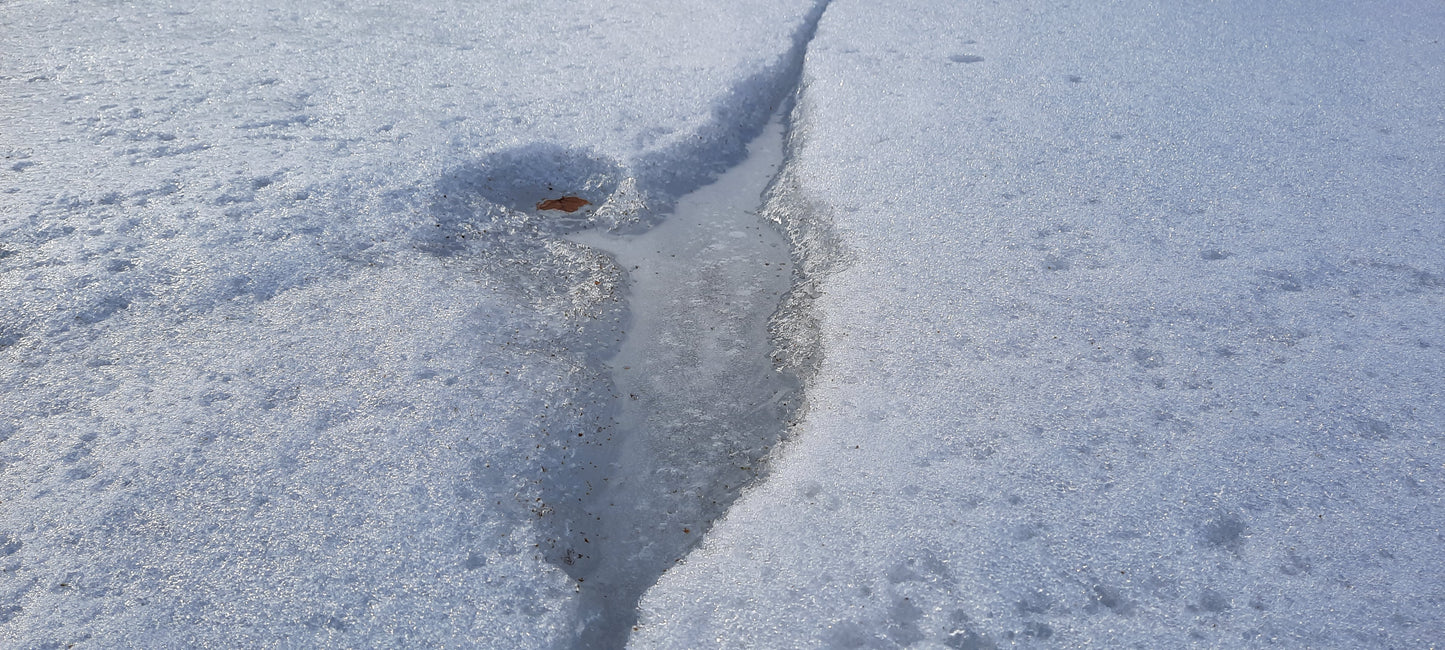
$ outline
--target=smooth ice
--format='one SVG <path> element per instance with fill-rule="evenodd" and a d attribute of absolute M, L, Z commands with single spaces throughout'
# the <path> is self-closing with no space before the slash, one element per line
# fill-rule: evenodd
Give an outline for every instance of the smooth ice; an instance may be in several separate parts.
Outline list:
<path fill-rule="evenodd" d="M 666 221 L 640 235 L 614 235 L 600 229 L 569 235 L 569 239 L 606 251 L 625 272 L 628 318 L 619 350 L 607 363 L 619 403 L 613 438 L 621 444 L 605 473 L 606 485 L 581 509 L 598 521 L 594 527 L 584 515 L 572 537 L 581 556 L 573 573 L 598 618 L 583 632 L 581 647 L 616 647 L 631 629 L 639 595 L 698 542 L 744 486 L 759 474 L 762 460 L 780 436 L 796 386 L 772 361 L 768 322 L 791 283 L 789 246 L 773 224 L 758 216 L 764 192 L 779 171 L 783 156 L 783 123 L 776 117 L 748 147 L 748 158 L 712 183 L 680 199 Z"/>

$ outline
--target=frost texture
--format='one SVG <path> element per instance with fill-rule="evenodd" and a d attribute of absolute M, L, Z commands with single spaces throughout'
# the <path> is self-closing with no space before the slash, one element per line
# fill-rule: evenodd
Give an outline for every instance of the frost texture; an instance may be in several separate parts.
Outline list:
<path fill-rule="evenodd" d="M 829 5 L 806 59 L 790 172 L 790 230 L 835 233 L 847 263 L 817 276 L 811 305 L 819 342 L 805 416 L 762 484 L 741 498 L 703 544 L 644 597 L 635 647 L 941 647 L 1429 646 L 1445 635 L 1441 376 L 1445 376 L 1444 155 L 1441 151 L 1445 14 L 1437 3 L 1217 3 L 1200 5 L 1108 4 L 869 3 L 840 0 Z"/>
<path fill-rule="evenodd" d="M 610 421 L 610 384 L 601 366 L 622 317 L 618 270 L 607 257 L 558 236 L 594 224 L 641 228 L 655 222 L 675 199 L 737 160 L 792 78 L 799 40 L 816 12 L 813 2 L 680 3 L 628 10 L 596 2 L 564 1 L 541 6 L 452 3 L 358 6 L 287 2 L 68 6 L 27 1 L 0 9 L 6 56 L 0 75 L 0 538 L 0 646 L 138 647 L 223 645 L 552 647 L 569 642 L 579 624 L 577 584 L 546 557 L 557 534 L 554 500 L 578 497 L 568 481 L 553 480 Z M 597 209 L 560 219 L 529 209 L 538 199 L 585 192 Z"/>

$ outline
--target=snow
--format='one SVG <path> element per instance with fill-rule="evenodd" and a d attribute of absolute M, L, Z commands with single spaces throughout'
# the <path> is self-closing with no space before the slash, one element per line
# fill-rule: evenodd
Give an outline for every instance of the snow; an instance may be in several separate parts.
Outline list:
<path fill-rule="evenodd" d="M 1427 646 L 1445 636 L 1441 377 L 1445 377 L 1445 86 L 1439 3 L 1054 2 L 674 2 L 642 7 L 588 0 L 529 3 L 159 3 L 79 5 L 23 0 L 0 7 L 0 646 L 28 647 L 315 646 L 556 647 L 646 647 Z M 755 140 L 777 109 L 786 110 L 781 174 Z M 792 255 L 782 260 L 749 214 L 766 185 L 764 210 Z M 536 202 L 573 194 L 590 202 L 576 213 L 536 210 Z M 604 552 L 578 555 L 603 507 L 625 510 L 594 526 Z"/>
<path fill-rule="evenodd" d="M 1441 544 L 1445 357 L 1445 220 L 1445 90 L 1439 4 L 1329 3 L 869 3 L 835 0 L 809 46 L 788 161 L 797 196 L 776 204 L 795 232 L 828 233 L 846 249 L 841 262 L 817 266 L 818 368 L 808 381 L 806 417 L 761 483 L 739 500 L 699 549 L 647 593 L 633 647 L 1176 647 L 1187 646 L 1426 647 L 1445 636 L 1445 544 Z"/>
<path fill-rule="evenodd" d="M 608 257 L 557 236 L 596 223 L 642 228 L 667 212 L 669 204 L 738 159 L 791 85 L 815 8 L 810 2 L 678 3 L 644 10 L 595 1 L 527 4 L 138 3 L 89 6 L 20 1 L 2 8 L 0 85 L 0 426 L 0 644 L 24 647 L 87 642 L 91 647 L 235 645 L 555 647 L 575 638 L 585 612 L 576 583 L 556 560 L 565 527 L 551 502 L 583 496 L 564 470 L 580 448 L 601 444 L 613 401 L 605 360 L 624 312 L 615 297 L 620 278 Z M 525 202 L 552 190 L 584 194 L 600 208 L 581 224 L 540 214 Z"/>

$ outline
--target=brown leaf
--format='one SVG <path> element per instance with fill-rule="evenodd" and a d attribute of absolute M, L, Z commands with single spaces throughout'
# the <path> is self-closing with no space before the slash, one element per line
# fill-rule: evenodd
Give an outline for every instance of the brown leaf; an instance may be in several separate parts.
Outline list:
<path fill-rule="evenodd" d="M 564 196 L 558 199 L 552 199 L 541 201 L 536 206 L 538 210 L 561 210 L 570 213 L 575 211 L 586 205 L 590 205 L 590 202 L 579 197 L 573 196 Z"/>

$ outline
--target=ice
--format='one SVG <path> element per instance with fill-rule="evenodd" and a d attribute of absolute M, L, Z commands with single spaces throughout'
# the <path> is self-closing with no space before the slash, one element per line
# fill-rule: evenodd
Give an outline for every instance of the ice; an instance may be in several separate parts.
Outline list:
<path fill-rule="evenodd" d="M 1188 646 L 1425 647 L 1445 636 L 1442 483 L 1445 264 L 1442 46 L 1445 12 L 1433 3 L 889 3 L 831 2 L 809 47 L 785 175 L 793 191 L 772 204 L 791 227 L 813 283 L 790 348 L 802 367 L 816 366 L 806 387 L 806 417 L 771 465 L 768 479 L 743 495 L 701 546 L 646 594 L 633 647 L 1179 647 Z M 817 324 L 816 349 L 807 344 L 808 319 Z"/>
<path fill-rule="evenodd" d="M 618 351 L 608 363 L 619 404 L 615 427 L 609 435 L 619 446 L 596 461 L 603 470 L 587 480 L 598 488 L 574 507 L 561 506 L 562 518 L 570 523 L 569 573 L 577 578 L 596 619 L 581 636 L 586 647 L 619 647 L 632 626 L 638 596 L 705 535 L 711 522 L 723 514 L 743 486 L 755 479 L 770 448 L 777 444 L 797 396 L 794 378 L 774 368 L 768 334 L 769 320 L 791 282 L 788 245 L 773 225 L 756 214 L 765 190 L 777 174 L 782 161 L 783 125 L 775 119 L 749 147 L 749 157 L 711 184 L 682 198 L 666 221 L 642 234 L 617 236 L 598 231 L 581 232 L 569 238 L 607 251 L 626 272 L 629 315 Z"/>
<path fill-rule="evenodd" d="M 574 581 L 550 553 L 560 535 L 554 500 L 581 497 L 567 464 L 605 442 L 591 433 L 611 425 L 613 392 L 605 366 L 622 313 L 619 271 L 607 256 L 559 238 L 560 233 L 601 225 L 640 231 L 662 219 L 674 201 L 737 162 L 792 84 L 818 7 L 811 2 L 677 3 L 645 8 L 577 1 L 535 4 L 235 2 L 109 4 L 11 3 L 0 9 L 0 156 L 0 619 L 0 645 L 23 647 L 303 646 L 554 647 L 570 644 L 588 614 Z M 580 191 L 598 208 L 565 220 L 538 211 L 534 201 Z"/>
<path fill-rule="evenodd" d="M 1428 647 L 1445 637 L 1440 377 L 1445 377 L 1445 157 L 1444 8 L 1434 2 L 988 3 L 966 0 L 609 3 L 589 0 L 507 3 L 154 2 L 75 4 L 22 0 L 0 7 L 0 646 L 11 647 L 618 647 L 826 647 L 1181 646 Z M 784 106 L 781 172 L 747 146 Z M 778 241 L 751 215 L 761 184 Z M 571 214 L 536 207 L 567 195 L 588 201 Z M 737 203 L 729 215 L 692 209 L 702 201 Z"/>

